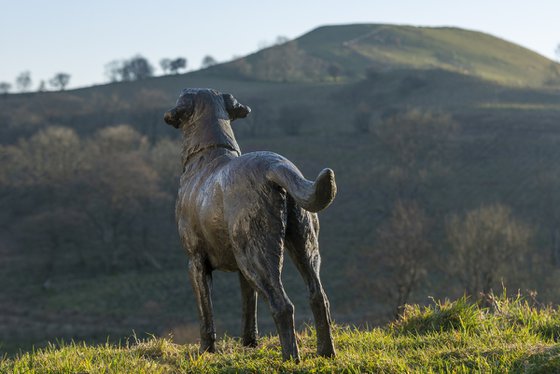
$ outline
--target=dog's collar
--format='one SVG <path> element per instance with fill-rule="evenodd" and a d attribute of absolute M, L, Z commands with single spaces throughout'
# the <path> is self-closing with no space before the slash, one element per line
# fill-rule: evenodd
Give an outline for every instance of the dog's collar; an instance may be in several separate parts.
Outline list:
<path fill-rule="evenodd" d="M 239 157 L 240 155 L 240 151 L 234 147 L 230 145 L 226 144 L 213 144 L 201 148 L 189 154 L 186 159 L 183 165 L 183 167 L 195 156 L 200 153 L 205 151 L 214 149 L 221 148 L 227 149 L 231 151 L 236 152 Z"/>

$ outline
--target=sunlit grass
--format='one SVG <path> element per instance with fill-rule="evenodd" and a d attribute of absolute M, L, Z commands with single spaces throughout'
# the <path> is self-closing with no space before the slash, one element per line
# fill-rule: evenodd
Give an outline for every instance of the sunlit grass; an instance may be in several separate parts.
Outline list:
<path fill-rule="evenodd" d="M 408 306 L 401 318 L 384 327 L 365 330 L 347 326 L 334 326 L 334 336 L 338 354 L 334 359 L 318 357 L 315 353 L 315 334 L 313 328 L 307 328 L 297 334 L 302 359 L 300 363 L 282 361 L 278 338 L 273 336 L 261 337 L 258 348 L 244 348 L 237 339 L 226 336 L 217 343 L 217 354 L 199 354 L 197 345 L 177 345 L 169 338 L 154 337 L 143 340 L 133 338 L 120 344 L 89 345 L 82 343 L 61 343 L 0 361 L 0 372 L 29 373 L 150 373 L 293 372 L 335 372 L 352 373 L 375 372 L 391 373 L 424 372 L 428 373 L 441 372 L 467 373 L 474 372 L 520 372 L 531 373 L 560 371 L 560 349 L 556 341 L 560 331 L 560 314 L 557 309 L 547 308 L 537 309 L 521 298 L 510 299 L 500 297 L 491 299 L 491 307 L 483 308 L 463 298 L 453 302 L 446 301 L 425 307 Z"/>

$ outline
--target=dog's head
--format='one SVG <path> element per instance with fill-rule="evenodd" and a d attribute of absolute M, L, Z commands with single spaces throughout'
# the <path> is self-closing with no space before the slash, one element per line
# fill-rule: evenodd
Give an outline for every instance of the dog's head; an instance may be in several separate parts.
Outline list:
<path fill-rule="evenodd" d="M 183 90 L 177 102 L 176 106 L 167 111 L 164 116 L 164 121 L 168 124 L 178 128 L 198 117 L 198 115 L 208 110 L 212 110 L 218 117 L 223 116 L 232 121 L 238 118 L 244 118 L 252 111 L 249 107 L 240 103 L 230 94 L 223 94 L 215 90 L 209 89 L 192 88 Z"/>

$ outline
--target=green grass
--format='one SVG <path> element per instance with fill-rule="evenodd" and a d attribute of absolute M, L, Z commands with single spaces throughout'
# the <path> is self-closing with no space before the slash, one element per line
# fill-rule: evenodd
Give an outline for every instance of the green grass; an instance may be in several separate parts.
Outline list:
<path fill-rule="evenodd" d="M 277 336 L 262 337 L 256 349 L 243 348 L 238 339 L 226 336 L 217 343 L 218 354 L 199 354 L 197 345 L 179 345 L 172 342 L 172 338 L 153 337 L 142 341 L 134 337 L 120 344 L 88 345 L 84 343 L 60 343 L 32 352 L 22 353 L 13 358 L 5 358 L 0 361 L 0 372 L 27 373 L 128 373 L 172 373 L 183 372 L 206 373 L 239 372 L 331 372 L 352 373 L 375 372 L 391 373 L 424 372 L 428 373 L 441 372 L 465 373 L 476 372 L 501 372 L 545 373 L 560 371 L 560 346 L 556 343 L 560 330 L 560 311 L 549 307 L 537 309 L 521 298 L 492 297 L 491 307 L 483 308 L 463 298 L 453 302 L 446 301 L 425 307 L 408 306 L 401 318 L 384 327 L 365 329 L 337 325 L 334 330 L 335 343 L 338 351 L 336 359 L 329 359 L 316 356 L 315 336 L 313 328 L 307 328 L 297 334 L 302 358 L 299 364 L 292 361 L 282 362 Z"/>

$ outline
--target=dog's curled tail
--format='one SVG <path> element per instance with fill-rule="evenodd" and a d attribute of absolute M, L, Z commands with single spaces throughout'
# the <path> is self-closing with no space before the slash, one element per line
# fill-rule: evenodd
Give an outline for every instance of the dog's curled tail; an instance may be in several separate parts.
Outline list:
<path fill-rule="evenodd" d="M 309 180 L 305 179 L 301 173 L 293 164 L 286 162 L 277 164 L 267 171 L 267 179 L 284 188 L 287 192 L 296 202 L 300 206 L 304 209 L 311 212 L 317 212 L 323 210 L 331 204 L 335 197 L 337 189 L 333 170 L 326 168 L 321 171 L 314 182 Z"/>

